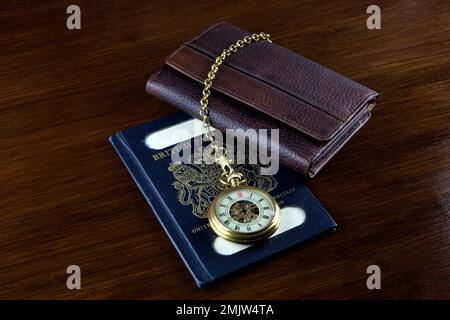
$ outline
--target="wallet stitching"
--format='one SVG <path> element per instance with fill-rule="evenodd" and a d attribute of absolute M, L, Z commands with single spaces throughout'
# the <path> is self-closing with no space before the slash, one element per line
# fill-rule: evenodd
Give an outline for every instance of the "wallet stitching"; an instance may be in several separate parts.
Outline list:
<path fill-rule="evenodd" d="M 353 114 L 358 107 L 359 106 L 366 101 L 369 95 L 373 94 L 373 92 L 370 92 L 363 95 L 361 101 L 354 104 L 350 109 L 350 113 L 346 119 L 341 119 L 327 111 L 323 109 L 317 104 L 310 101 L 304 97 L 301 97 L 291 90 L 280 88 L 279 84 L 277 84 L 270 80 L 266 78 L 256 74 L 254 74 L 244 67 L 236 64 L 229 61 L 226 61 L 223 63 L 229 67 L 234 68 L 250 76 L 252 76 L 275 87 L 292 95 L 312 106 L 334 117 L 340 121 L 346 122 Z M 213 53 L 195 44 L 190 41 L 186 45 L 201 52 L 205 54 L 212 59 L 215 59 Z M 332 72 L 348 81 L 353 82 L 359 86 L 363 86 L 362 85 L 346 77 L 341 75 L 334 71 L 324 66 L 320 65 L 322 67 Z M 200 37 L 194 39 L 198 40 Z M 271 45 L 277 45 L 276 43 Z M 293 53 L 297 55 L 294 51 Z M 311 60 L 311 62 L 316 63 Z M 280 47 L 284 49 L 286 48 Z"/>
<path fill-rule="evenodd" d="M 309 101 L 307 99 L 296 94 L 290 90 L 281 87 L 277 84 L 265 78 L 255 74 L 244 68 L 228 61 L 225 61 L 224 64 L 229 68 L 233 69 L 257 80 L 258 80 L 268 86 L 273 87 L 286 94 L 291 96 L 296 99 L 301 101 L 322 112 L 340 121 L 345 121 L 332 114 L 328 111 L 323 109 L 318 105 Z M 185 45 L 199 53 L 205 55 L 210 59 L 214 60 L 212 53 L 192 43 L 189 43 Z"/>
<path fill-rule="evenodd" d="M 164 69 L 160 69 L 156 74 L 152 75 L 151 80 L 151 81 L 159 84 L 160 85 L 164 86 L 164 81 L 161 80 L 158 76 L 163 70 Z M 311 161 L 311 156 L 306 153 L 305 153 L 298 151 L 291 151 L 294 153 L 298 155 L 302 158 L 307 160 L 308 163 L 312 162 Z M 197 114 L 193 117 L 200 119 L 200 115 L 198 114 Z M 220 99 L 222 98 L 218 97 L 216 98 Z M 174 68 L 170 68 L 168 69 L 172 69 Z M 189 79 L 191 79 L 190 77 Z M 153 77 L 154 76 L 156 77 Z"/>
<path fill-rule="evenodd" d="M 331 127 L 332 129 L 332 133 L 327 135 L 318 134 L 313 132 L 310 130 L 303 128 L 302 129 L 308 134 L 319 140 L 327 140 L 331 139 L 342 126 L 344 122 L 338 118 L 319 108 L 316 109 L 321 112 L 322 112 L 326 115 L 340 122 Z M 166 63 L 174 67 L 181 72 L 189 77 L 193 77 L 196 80 L 201 82 L 201 79 L 195 77 L 188 72 L 184 67 L 177 63 L 172 59 L 177 53 L 183 49 L 183 46 L 180 47 L 166 59 Z M 233 93 L 226 89 L 221 89 L 215 88 L 215 89 L 239 100 L 245 104 L 253 104 L 252 102 L 237 93 Z M 264 81 L 260 81 L 261 84 L 272 89 L 278 90 L 281 93 L 301 102 L 305 103 L 307 105 L 311 105 L 294 95 L 291 95 L 283 90 L 276 86 L 271 86 L 270 83 L 265 83 Z M 289 118 L 285 119 L 280 119 L 280 116 L 277 116 L 276 119 L 280 121 L 288 124 L 298 130 L 300 129 L 296 128 L 296 123 L 289 120 Z M 266 111 L 262 110 L 256 106 L 254 108 L 266 114 Z M 253 75 L 244 73 L 247 76 L 251 77 Z M 227 67 L 233 70 L 233 67 L 227 65 Z M 240 70 L 236 70 L 236 72 L 243 72 Z M 256 80 L 260 80 L 258 77 Z M 312 104 L 311 107 L 315 107 Z"/>
<path fill-rule="evenodd" d="M 302 171 L 304 171 L 306 175 L 310 166 L 311 160 L 312 162 L 312 157 L 306 153 L 299 151 L 301 150 L 296 150 L 288 149 L 288 152 L 292 152 L 293 154 L 297 155 L 301 158 L 306 161 L 306 165 L 304 168 L 303 166 L 299 167 Z M 156 74 L 152 75 L 151 80 L 148 81 L 148 83 L 152 82 L 158 84 L 158 85 L 163 87 L 165 86 L 165 82 L 160 78 L 161 73 L 164 73 L 164 69 L 160 69 Z M 167 71 L 172 70 L 176 71 L 175 70 L 172 66 L 167 66 Z M 191 114 L 194 118 L 196 118 L 200 119 L 200 117 L 198 113 L 197 113 L 193 115 Z M 154 92 L 154 94 L 169 103 L 172 103 L 170 102 Z M 181 71 L 181 75 L 189 79 L 189 80 L 193 80 L 191 78 L 186 76 Z M 215 98 L 219 99 L 224 99 L 219 96 Z M 289 164 L 285 162 L 285 165 L 289 166 Z M 178 70 L 176 74 L 179 74 Z M 215 127 L 219 129 L 221 128 L 217 127 Z M 150 87 L 149 85 L 148 88 Z M 213 125 L 214 127 L 214 122 Z M 220 129 L 223 130 L 225 129 Z"/>
<path fill-rule="evenodd" d="M 332 138 L 336 133 L 338 128 L 342 127 L 342 123 L 340 119 L 335 119 L 341 122 L 336 125 L 332 126 L 332 131 L 333 131 L 331 135 L 324 135 L 318 134 L 306 128 L 302 127 L 302 130 L 300 130 L 318 140 L 324 139 L 327 140 Z M 255 104 L 243 97 L 237 93 L 232 93 L 226 89 L 219 89 L 213 85 L 214 89 L 236 99 L 247 105 L 251 104 Z M 201 80 L 189 74 L 187 70 L 177 63 L 173 61 L 170 61 L 170 65 L 174 66 L 178 70 L 184 74 L 194 78 L 201 83 Z M 288 119 L 282 119 L 278 116 L 271 116 L 279 121 L 284 122 L 295 129 L 299 130 L 296 126 L 296 123 L 291 121 L 287 118 Z M 255 106 L 254 108 L 263 113 L 267 115 L 267 112 Z M 263 84 L 267 86 L 267 84 Z"/>

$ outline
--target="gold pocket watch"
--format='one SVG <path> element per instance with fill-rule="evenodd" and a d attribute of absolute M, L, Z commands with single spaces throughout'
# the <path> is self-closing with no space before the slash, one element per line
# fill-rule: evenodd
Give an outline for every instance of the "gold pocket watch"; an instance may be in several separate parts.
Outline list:
<path fill-rule="evenodd" d="M 266 192 L 258 188 L 250 186 L 234 186 L 236 187 L 227 188 L 217 195 L 209 207 L 208 216 L 210 226 L 218 236 L 234 242 L 245 243 L 249 243 L 266 238 L 273 234 L 278 228 L 280 221 L 280 208 L 274 199 Z"/>
<path fill-rule="evenodd" d="M 222 171 L 219 181 L 226 186 L 214 199 L 210 205 L 208 212 L 208 218 L 211 229 L 219 236 L 230 241 L 241 243 L 249 243 L 268 238 L 277 230 L 280 222 L 280 209 L 276 201 L 270 194 L 259 188 L 245 185 L 245 179 L 242 174 L 235 171 L 231 166 L 226 156 L 226 150 L 219 146 L 212 133 L 210 121 L 208 115 L 208 99 L 213 80 L 220 66 L 227 57 L 237 50 L 254 41 L 265 40 L 271 42 L 270 35 L 261 32 L 238 41 L 223 51 L 215 60 L 204 83 L 203 95 L 200 101 L 200 115 L 206 130 L 205 136 L 211 143 L 211 151 L 215 163 L 220 165 Z"/>

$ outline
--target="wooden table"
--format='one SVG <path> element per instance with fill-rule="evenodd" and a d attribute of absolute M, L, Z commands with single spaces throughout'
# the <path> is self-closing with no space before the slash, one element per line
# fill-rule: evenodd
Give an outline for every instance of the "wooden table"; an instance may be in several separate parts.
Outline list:
<path fill-rule="evenodd" d="M 366 8 L 372 2 L 350 1 L 275 1 L 262 5 L 249 1 L 193 1 L 189 3 L 162 1 L 79 1 L 82 14 L 81 30 L 67 30 L 66 23 L 68 1 L 3 1 L 0 5 L 0 202 L 0 298 L 128 298 L 158 299 L 165 298 L 220 299 L 387 298 L 450 298 L 450 203 L 450 3 L 446 1 L 376 1 L 381 8 L 381 30 L 368 30 Z M 249 30 L 270 32 L 274 41 L 380 92 L 381 98 L 369 123 L 308 185 L 340 225 L 336 233 L 285 253 L 202 290 L 196 288 L 188 272 L 107 140 L 112 133 L 174 112 L 173 108 L 146 94 L 144 88 L 147 78 L 163 64 L 165 56 L 206 27 L 224 19 Z M 66 267 L 72 264 L 80 265 L 82 272 L 82 290 L 67 290 L 66 285 Z M 381 266 L 382 290 L 368 290 L 366 268 L 373 264 Z"/>

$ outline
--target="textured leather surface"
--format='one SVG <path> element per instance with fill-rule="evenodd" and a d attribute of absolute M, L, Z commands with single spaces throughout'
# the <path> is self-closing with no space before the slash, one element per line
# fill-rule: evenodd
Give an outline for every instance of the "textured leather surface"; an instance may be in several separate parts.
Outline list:
<path fill-rule="evenodd" d="M 219 73 L 214 82 L 213 88 L 250 106 L 278 120 L 283 122 L 296 129 L 308 134 L 317 139 L 322 141 L 330 139 L 342 126 L 343 122 L 333 116 L 328 114 L 277 88 L 257 79 L 240 72 L 224 64 L 220 69 Z M 206 78 L 214 59 L 205 56 L 187 47 L 183 46 L 176 53 L 167 59 L 167 64 L 201 83 Z"/>
<path fill-rule="evenodd" d="M 222 130 L 229 128 L 280 128 L 280 162 L 306 176 L 314 177 L 318 172 L 366 122 L 378 96 L 376 92 L 303 57 L 273 43 L 260 41 L 247 46 L 229 57 L 221 67 L 213 84 L 212 94 L 209 99 L 210 103 L 210 116 L 213 126 Z M 166 59 L 166 65 L 149 79 L 146 88 L 147 92 L 156 96 L 198 119 L 199 101 L 203 87 L 202 83 L 214 59 L 223 49 L 249 33 L 227 23 L 220 23 L 210 28 L 192 40 L 183 45 Z"/>

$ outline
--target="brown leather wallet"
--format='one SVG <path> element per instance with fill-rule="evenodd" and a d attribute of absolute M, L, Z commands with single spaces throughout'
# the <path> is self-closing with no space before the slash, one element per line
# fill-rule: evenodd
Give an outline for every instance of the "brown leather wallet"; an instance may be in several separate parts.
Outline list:
<path fill-rule="evenodd" d="M 209 114 L 212 126 L 219 129 L 279 128 L 279 142 L 280 162 L 306 176 L 314 177 L 319 171 L 370 118 L 370 111 L 375 104 L 378 93 L 335 72 L 274 43 L 266 41 L 257 41 L 228 57 L 222 65 L 214 82 L 209 100 Z M 250 33 L 228 23 L 223 22 L 213 26 L 182 46 L 169 56 L 161 70 L 151 76 L 146 85 L 147 92 L 154 95 L 194 117 L 199 118 L 199 101 L 202 96 L 203 82 L 215 58 L 227 47 Z"/>

